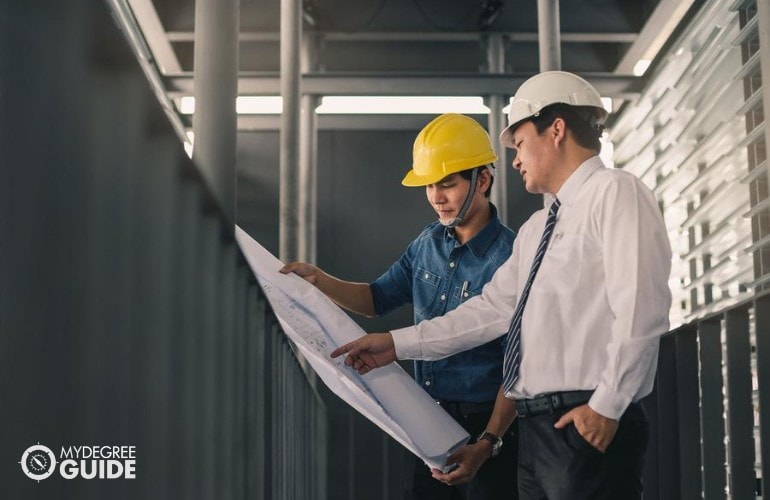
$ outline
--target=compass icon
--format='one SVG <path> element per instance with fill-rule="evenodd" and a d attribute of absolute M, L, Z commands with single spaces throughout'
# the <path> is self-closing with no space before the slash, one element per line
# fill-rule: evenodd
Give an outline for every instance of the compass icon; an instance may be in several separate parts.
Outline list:
<path fill-rule="evenodd" d="M 24 453 L 20 462 L 23 472 L 31 479 L 39 481 L 47 478 L 52 474 L 55 469 L 56 463 L 56 459 L 54 453 L 48 447 L 38 444 L 28 448 Z"/>

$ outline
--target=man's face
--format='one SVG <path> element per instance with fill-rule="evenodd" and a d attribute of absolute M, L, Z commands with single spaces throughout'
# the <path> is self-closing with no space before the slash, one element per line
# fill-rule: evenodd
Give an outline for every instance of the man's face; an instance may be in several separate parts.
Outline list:
<path fill-rule="evenodd" d="M 470 181 L 464 178 L 459 174 L 451 174 L 435 184 L 430 184 L 426 186 L 426 195 L 429 202 L 437 214 L 441 221 L 446 223 L 457 217 L 460 211 L 468 193 Z"/>
<path fill-rule="evenodd" d="M 551 127 L 547 128 L 542 134 L 538 134 L 535 126 L 531 121 L 527 121 L 514 130 L 513 139 L 514 149 L 516 153 L 512 163 L 513 168 L 519 172 L 528 192 L 541 194 L 550 192 L 549 187 L 552 183 L 552 170 L 553 150 L 550 131 Z"/>

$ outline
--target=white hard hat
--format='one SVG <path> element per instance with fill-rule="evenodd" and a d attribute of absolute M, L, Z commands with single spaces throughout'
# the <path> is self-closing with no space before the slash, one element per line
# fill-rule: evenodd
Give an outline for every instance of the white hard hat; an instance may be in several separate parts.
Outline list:
<path fill-rule="evenodd" d="M 509 148 L 513 147 L 512 136 L 517 126 L 523 121 L 538 114 L 542 109 L 552 104 L 561 103 L 574 106 L 584 106 L 594 108 L 594 124 L 601 124 L 607 119 L 607 113 L 603 106 L 600 95 L 592 85 L 582 78 L 572 73 L 561 71 L 549 71 L 535 75 L 524 82 L 510 100 L 510 106 L 508 116 L 508 127 L 500 134 L 500 140 L 503 145 Z"/>

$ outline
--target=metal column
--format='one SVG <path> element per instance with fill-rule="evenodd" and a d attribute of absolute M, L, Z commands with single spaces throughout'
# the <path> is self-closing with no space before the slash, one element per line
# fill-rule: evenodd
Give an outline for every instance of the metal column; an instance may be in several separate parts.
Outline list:
<path fill-rule="evenodd" d="M 315 111 L 318 99 L 316 95 L 308 94 L 303 94 L 300 101 L 301 105 L 299 171 L 299 201 L 300 205 L 299 234 L 299 260 L 316 264 L 317 256 L 317 117 Z M 316 70 L 316 59 L 318 38 L 310 34 L 304 34 L 302 38 L 302 46 L 301 69 L 303 74 Z"/>
<path fill-rule="evenodd" d="M 704 500 L 720 499 L 725 497 L 726 477 L 725 465 L 726 455 L 724 439 L 725 435 L 723 395 L 721 325 L 719 319 L 703 321 L 698 326 L 698 351 L 700 371 L 699 376 L 701 402 L 700 407 L 701 453 L 703 496 Z"/>
<path fill-rule="evenodd" d="M 729 475 L 729 488 L 732 498 L 751 498 L 755 496 L 756 483 L 754 466 L 755 454 L 753 435 L 753 418 L 751 358 L 751 349 L 749 333 L 749 315 L 745 308 L 729 310 L 725 315 L 726 343 L 726 392 L 728 396 L 727 413 L 727 426 L 729 434 L 728 451 Z"/>
<path fill-rule="evenodd" d="M 770 483 L 770 296 L 766 295 L 755 301 L 754 307 L 755 321 L 757 378 L 759 398 L 759 420 L 760 436 L 759 443 L 760 447 L 762 488 L 763 493 L 766 497 Z"/>
<path fill-rule="evenodd" d="M 490 112 L 488 120 L 488 129 L 494 149 L 499 161 L 495 162 L 495 180 L 490 200 L 497 206 L 499 219 L 506 225 L 508 221 L 507 182 L 506 176 L 507 172 L 506 150 L 499 141 L 499 135 L 505 127 L 506 120 L 502 110 L 506 103 L 505 96 L 498 94 L 487 95 Z M 503 35 L 498 33 L 489 35 L 487 42 L 487 66 L 489 74 L 500 74 L 505 72 L 505 59 Z"/>
<path fill-rule="evenodd" d="M 539 68 L 541 72 L 561 69 L 560 34 L 559 0 L 538 0 L 538 30 L 539 52 Z"/>
<path fill-rule="evenodd" d="M 194 142 L 193 159 L 201 170 L 205 180 L 221 207 L 229 222 L 235 223 L 236 193 L 236 161 L 237 129 L 236 100 L 237 96 L 238 68 L 239 0 L 197 0 L 195 11 L 194 88 L 196 107 L 193 119 Z"/>
<path fill-rule="evenodd" d="M 279 208 L 280 212 L 279 233 L 279 249 L 280 259 L 286 262 L 298 260 L 300 253 L 299 223 L 300 219 L 300 66 L 301 10 L 300 0 L 281 0 L 280 43 L 280 84 L 283 101 L 283 111 L 281 117 L 280 144 Z"/>

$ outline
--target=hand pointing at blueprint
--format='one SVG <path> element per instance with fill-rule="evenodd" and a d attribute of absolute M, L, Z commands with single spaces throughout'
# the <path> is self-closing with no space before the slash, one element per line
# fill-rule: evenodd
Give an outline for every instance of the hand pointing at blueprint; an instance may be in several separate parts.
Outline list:
<path fill-rule="evenodd" d="M 236 225 L 236 238 L 248 262 L 264 291 L 285 332 L 326 385 L 336 394 L 420 458 L 431 468 L 443 468 L 448 455 L 467 442 L 469 436 L 432 398 L 419 387 L 399 365 L 393 363 L 363 376 L 345 365 L 342 358 L 331 359 L 331 354 L 335 349 L 366 334 L 352 319 L 321 292 L 298 276 L 278 273 L 283 264 Z"/>

